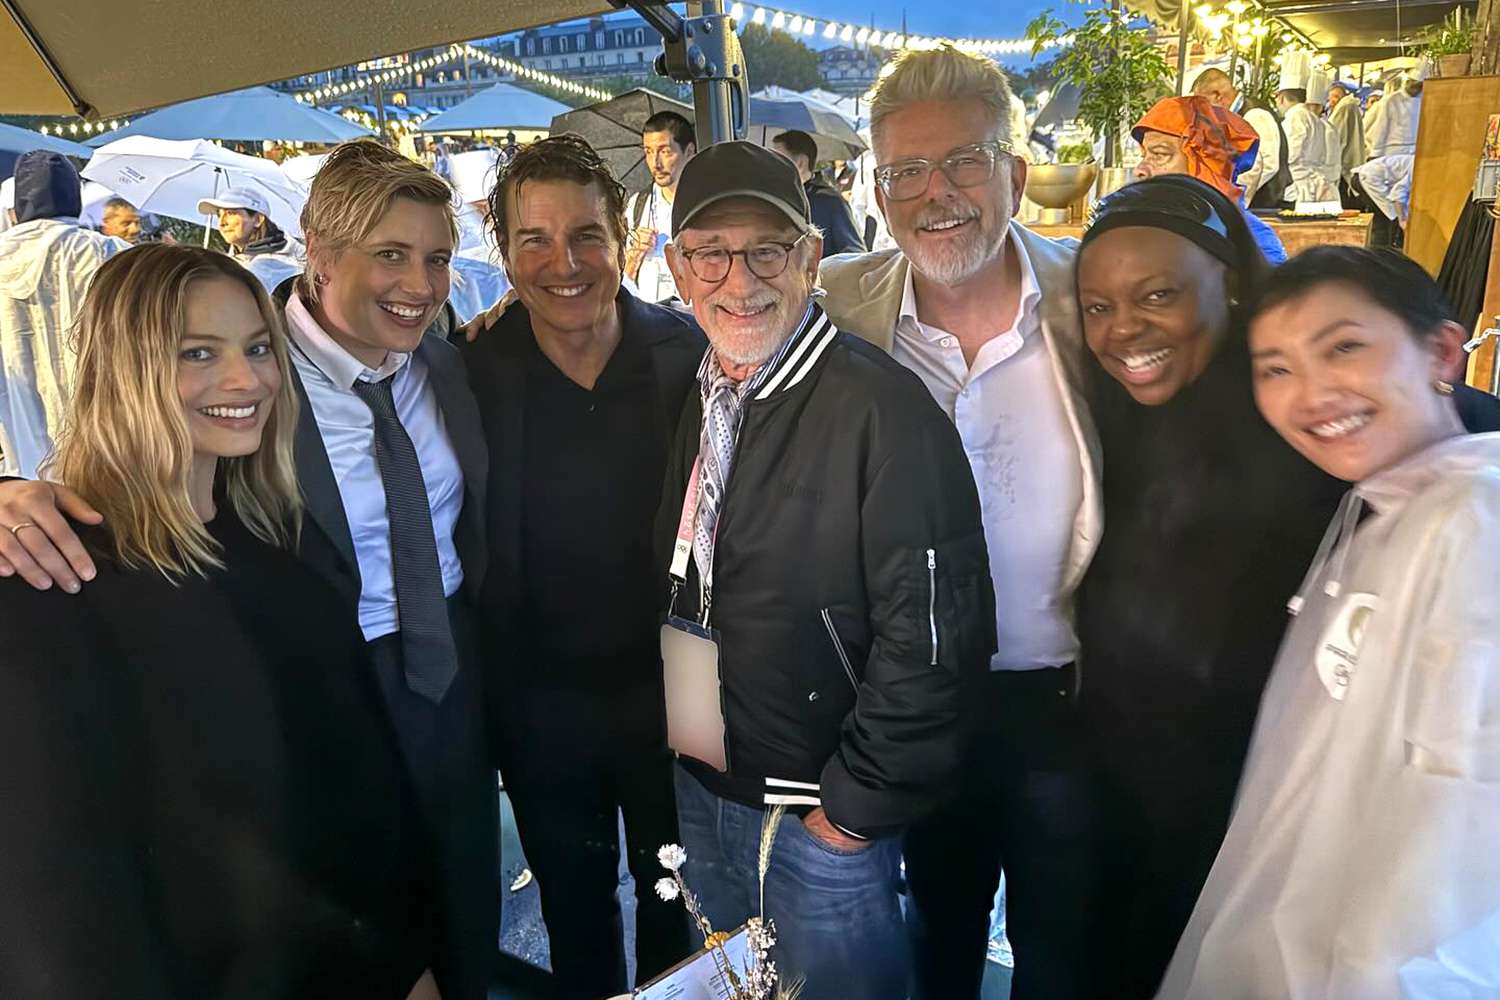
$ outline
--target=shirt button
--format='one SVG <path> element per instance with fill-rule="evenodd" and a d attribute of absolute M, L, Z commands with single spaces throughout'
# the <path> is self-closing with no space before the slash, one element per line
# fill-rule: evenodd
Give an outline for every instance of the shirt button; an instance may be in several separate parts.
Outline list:
<path fill-rule="evenodd" d="M 591 403 L 588 407 L 588 413 L 594 413 L 596 409 L 596 404 Z"/>
<path fill-rule="evenodd" d="M 818 701 L 819 695 L 817 691 L 811 691 L 808 696 L 808 700 L 810 703 Z"/>
<path fill-rule="evenodd" d="M 954 342 L 953 338 L 949 337 L 944 337 L 941 341 L 941 345 L 945 347 L 949 347 L 953 346 Z"/>

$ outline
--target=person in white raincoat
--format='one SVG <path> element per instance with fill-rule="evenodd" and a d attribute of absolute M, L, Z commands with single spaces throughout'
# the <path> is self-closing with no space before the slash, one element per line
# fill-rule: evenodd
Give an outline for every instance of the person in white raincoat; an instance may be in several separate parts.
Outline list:
<path fill-rule="evenodd" d="M 1271 426 L 1311 462 L 1353 484 L 1290 608 L 1296 613 L 1266 689 L 1230 828 L 1158 995 L 1160 1000 L 1430 1000 L 1500 996 L 1500 613 L 1500 434 L 1464 435 L 1444 377 L 1464 337 L 1436 286 L 1417 264 L 1394 253 L 1321 246 L 1277 269 L 1256 305 L 1250 335 L 1257 405 Z"/>
<path fill-rule="evenodd" d="M 229 247 L 230 255 L 259 279 L 269 293 L 273 293 L 287 279 L 303 273 L 306 265 L 306 250 L 299 242 L 287 236 L 269 217 L 269 202 L 261 193 L 249 188 L 230 188 L 213 198 L 200 200 L 197 207 L 201 215 L 217 215 L 220 233 Z"/>
<path fill-rule="evenodd" d="M 17 159 L 14 184 L 16 224 L 0 235 L 0 454 L 0 474 L 36 479 L 62 425 L 71 393 L 74 357 L 68 336 L 96 270 L 112 255 L 130 244 L 80 226 L 81 184 L 75 167 L 62 155 L 34 150 Z"/>
<path fill-rule="evenodd" d="M 491 148 L 451 155 L 447 160 L 450 172 L 448 179 L 454 190 L 458 203 L 455 208 L 459 229 L 459 243 L 451 263 L 452 275 L 449 298 L 460 324 L 466 323 L 498 303 L 511 286 L 499 254 L 488 233 L 489 193 L 495 184 L 499 152 Z"/>

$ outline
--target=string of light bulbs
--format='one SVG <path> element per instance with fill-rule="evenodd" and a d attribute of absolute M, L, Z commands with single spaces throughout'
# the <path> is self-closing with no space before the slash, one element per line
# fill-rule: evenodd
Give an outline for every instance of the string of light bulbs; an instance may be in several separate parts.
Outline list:
<path fill-rule="evenodd" d="M 40 134 L 61 137 L 69 135 L 86 135 L 101 134 L 119 129 L 128 124 L 128 120 L 122 120 L 118 120 L 92 122 L 86 121 L 52 125 L 41 125 L 37 130 Z"/>
<path fill-rule="evenodd" d="M 929 36 L 862 26 L 766 6 L 736 2 L 730 6 L 730 14 L 740 25 L 757 24 L 803 38 L 820 37 L 826 40 L 884 49 L 930 49 L 950 43 L 961 50 L 990 55 L 1030 54 L 1035 44 L 1029 39 L 984 39 Z M 1071 38 L 1045 41 L 1044 49 L 1070 44 Z"/>
<path fill-rule="evenodd" d="M 420 60 L 377 70 L 356 78 L 297 94 L 296 99 L 302 103 L 315 104 L 332 101 L 364 90 L 376 82 L 387 84 L 458 61 L 466 56 L 500 70 L 545 86 L 595 100 L 608 100 L 615 95 L 604 90 L 538 70 L 493 54 L 466 43 L 450 45 L 443 53 Z"/>

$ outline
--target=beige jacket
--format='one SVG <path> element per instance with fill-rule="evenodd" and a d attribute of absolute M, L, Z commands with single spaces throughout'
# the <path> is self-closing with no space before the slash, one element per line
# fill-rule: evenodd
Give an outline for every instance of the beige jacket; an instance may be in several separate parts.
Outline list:
<path fill-rule="evenodd" d="M 1075 591 L 1099 543 L 1104 524 L 1100 487 L 1101 451 L 1085 393 L 1088 358 L 1077 307 L 1074 280 L 1075 241 L 1059 241 L 1042 237 L 1013 222 L 1014 231 L 1028 254 L 1042 292 L 1040 323 L 1069 422 L 1075 436 L 1083 467 L 1083 497 L 1075 524 L 1063 589 L 1068 593 Z M 819 276 L 827 295 L 822 304 L 836 326 L 891 352 L 909 270 L 909 260 L 897 249 L 859 255 L 841 255 L 823 260 Z"/>

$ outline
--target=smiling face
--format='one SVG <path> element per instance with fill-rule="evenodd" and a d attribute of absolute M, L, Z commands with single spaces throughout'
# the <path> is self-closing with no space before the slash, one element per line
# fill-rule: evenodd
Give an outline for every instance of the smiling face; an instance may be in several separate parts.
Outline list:
<path fill-rule="evenodd" d="M 956 286 L 1003 262 L 1003 252 L 1010 221 L 1025 184 L 1025 164 L 1011 156 L 999 154 L 991 180 L 971 187 L 957 188 L 940 169 L 933 169 L 926 190 L 916 198 L 891 201 L 877 185 L 876 197 L 895 241 L 921 275 L 941 285 Z M 883 166 L 918 157 L 939 164 L 957 149 L 1004 137 L 995 115 L 978 99 L 954 101 L 914 101 L 883 117 L 874 137 L 878 162 Z"/>
<path fill-rule="evenodd" d="M 178 393 L 182 402 L 195 456 L 204 459 L 232 458 L 257 452 L 282 376 L 272 349 L 271 331 L 253 295 L 243 283 L 224 276 L 197 279 L 188 288 L 185 305 L 185 328 L 180 341 L 177 368 Z"/>
<path fill-rule="evenodd" d="M 1225 265 L 1192 242 L 1167 230 L 1144 227 L 1121 227 L 1102 233 L 1079 252 L 1078 291 L 1086 341 L 1102 367 L 1142 405 L 1161 405 L 1198 378 L 1209 363 L 1230 322 Z"/>
<path fill-rule="evenodd" d="M 695 147 L 691 143 L 684 147 L 677 145 L 670 131 L 644 133 L 642 137 L 643 150 L 646 164 L 655 184 L 659 187 L 674 192 L 682 170 L 695 151 Z"/>
<path fill-rule="evenodd" d="M 803 315 L 816 280 L 822 242 L 814 237 L 803 238 L 787 218 L 753 199 L 732 198 L 699 213 L 668 248 L 668 261 L 679 291 L 688 302 L 721 361 L 742 367 L 763 364 L 793 331 Z M 711 247 L 734 251 L 753 251 L 756 247 L 794 243 L 782 273 L 767 280 L 752 274 L 743 255 L 731 258 L 729 272 L 721 282 L 708 282 L 697 277 L 682 254 Z"/>
<path fill-rule="evenodd" d="M 597 183 L 581 184 L 571 180 L 523 180 L 508 193 L 506 244 L 503 251 L 506 270 L 518 295 L 536 324 L 560 331 L 589 330 L 604 322 L 612 311 L 621 281 L 621 244 L 611 225 L 607 199 Z"/>
<path fill-rule="evenodd" d="M 1256 402 L 1269 424 L 1299 452 L 1334 477 L 1355 483 L 1406 458 L 1454 431 L 1456 419 L 1450 399 L 1434 390 L 1434 381 L 1443 376 L 1458 350 L 1464 332 L 1456 324 L 1445 323 L 1419 340 L 1397 316 L 1385 310 L 1351 285 L 1330 282 L 1263 312 L 1251 323 L 1250 336 Z"/>
<path fill-rule="evenodd" d="M 1184 142 L 1180 137 L 1160 132 L 1147 130 L 1143 133 L 1141 139 L 1142 159 L 1134 174 L 1136 180 L 1144 180 L 1154 176 L 1170 174 L 1189 174 L 1189 168 Z"/>
<path fill-rule="evenodd" d="M 448 298 L 454 241 L 447 207 L 400 197 L 394 199 L 383 217 L 363 240 L 337 254 L 326 251 L 310 233 L 308 253 L 314 272 L 322 278 L 313 312 L 320 325 L 339 345 L 371 369 L 381 366 L 388 352 L 411 353 Z"/>

